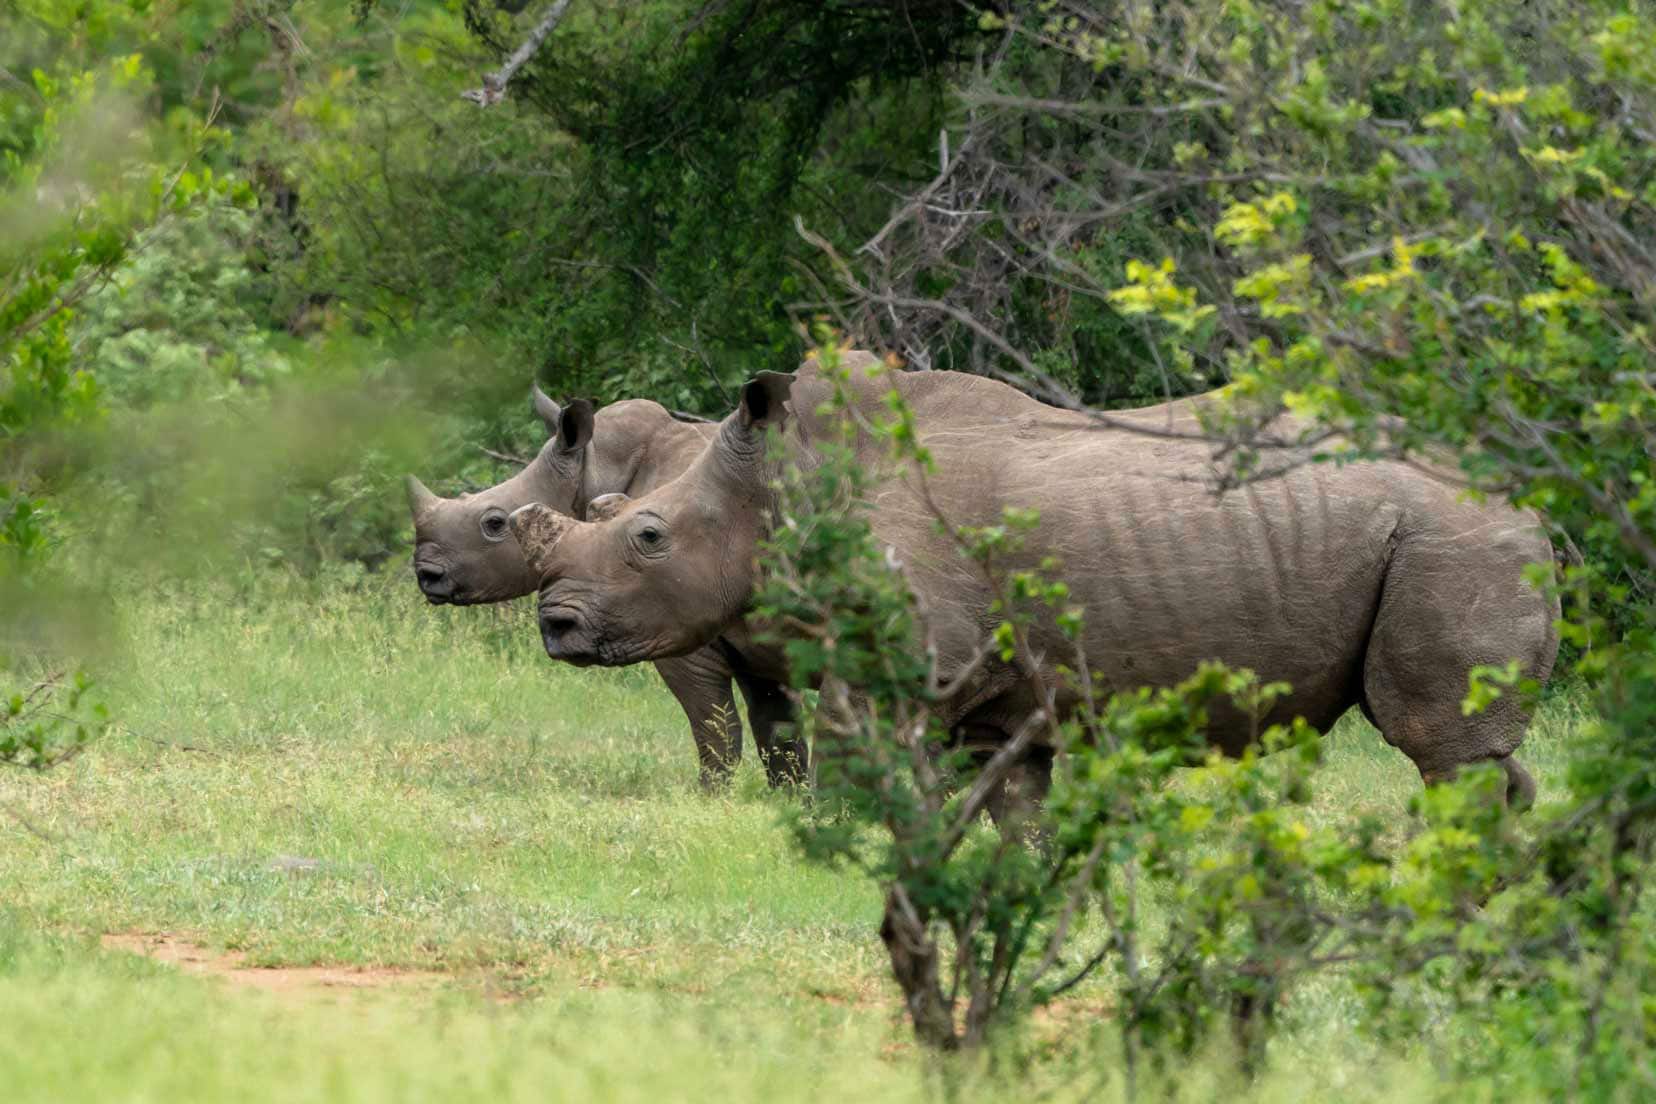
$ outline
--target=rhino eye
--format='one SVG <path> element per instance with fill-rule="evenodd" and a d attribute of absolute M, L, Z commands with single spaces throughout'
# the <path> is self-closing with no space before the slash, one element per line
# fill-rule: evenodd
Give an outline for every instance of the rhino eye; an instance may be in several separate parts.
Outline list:
<path fill-rule="evenodd" d="M 480 526 L 483 537 L 487 540 L 496 542 L 504 540 L 508 531 L 508 523 L 507 516 L 504 511 L 496 509 L 486 513 L 480 520 Z"/>
<path fill-rule="evenodd" d="M 639 538 L 645 545 L 655 545 L 660 539 L 660 535 L 659 531 L 652 527 L 647 527 L 640 531 Z"/>

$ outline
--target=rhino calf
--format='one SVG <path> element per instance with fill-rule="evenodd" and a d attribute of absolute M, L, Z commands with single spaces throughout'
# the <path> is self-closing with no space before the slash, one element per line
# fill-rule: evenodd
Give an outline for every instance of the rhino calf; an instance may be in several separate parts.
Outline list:
<path fill-rule="evenodd" d="M 532 593 L 538 584 L 506 522 L 510 513 L 533 502 L 575 518 L 586 517 L 593 500 L 610 493 L 644 494 L 677 476 L 698 456 L 718 426 L 681 421 L 653 401 L 627 400 L 596 410 L 583 399 L 561 406 L 534 388 L 532 404 L 551 436 L 538 455 L 517 475 L 483 491 L 448 500 L 435 495 L 411 475 L 406 483 L 415 531 L 414 574 L 421 593 L 433 604 L 465 605 L 505 601 Z M 779 740 L 776 727 L 791 717 L 791 706 L 777 684 L 744 667 L 738 650 L 715 643 L 657 663 L 656 668 L 689 719 L 704 787 L 720 784 L 741 756 L 741 726 L 731 688 L 733 679 L 745 698 L 756 748 L 772 785 L 797 782 L 804 774 L 806 752 L 800 740 Z"/>
<path fill-rule="evenodd" d="M 1417 465 L 1383 462 L 1342 466 L 1307 464 L 1218 499 L 1206 489 L 1211 457 L 1189 402 L 1132 413 L 1192 431 L 1151 437 L 1002 395 L 1005 385 L 933 371 L 876 381 L 856 373 L 851 385 L 862 416 L 876 417 L 887 389 L 896 385 L 915 412 L 922 443 L 937 461 L 925 491 L 958 526 L 998 525 L 1004 506 L 1039 508 L 1040 524 L 1004 570 L 1033 570 L 1054 557 L 1085 617 L 1081 643 L 1101 691 L 1177 683 L 1210 658 L 1292 686 L 1265 723 L 1301 716 L 1322 731 L 1355 705 L 1433 782 L 1472 762 L 1495 761 L 1507 772 L 1509 798 L 1527 803 L 1535 784 L 1512 757 L 1528 720 L 1516 696 L 1503 696 L 1482 714 L 1461 715 L 1471 667 L 1517 659 L 1527 675 L 1545 681 L 1557 654 L 1557 603 L 1526 584 L 1524 567 L 1551 559 L 1551 546 L 1535 517 L 1504 504 L 1465 502 L 1454 485 Z M 608 501 L 603 520 L 581 521 L 531 505 L 509 519 L 540 583 L 540 630 L 549 656 L 576 663 L 623 664 L 688 654 L 712 639 L 741 632 L 756 582 L 758 546 L 773 520 L 775 471 L 764 450 L 766 430 L 786 427 L 787 458 L 806 470 L 814 463 L 828 381 L 766 373 L 745 386 L 740 406 L 680 477 L 634 499 Z M 994 592 L 935 529 L 927 498 L 905 470 L 886 470 L 869 500 L 874 533 L 901 561 L 919 597 L 945 682 L 971 662 L 987 630 L 999 621 Z M 992 656 L 942 707 L 941 722 L 978 740 L 1006 739 L 1038 705 L 1027 676 Z M 1049 610 L 1030 626 L 1032 652 L 1054 666 L 1074 653 Z M 1253 737 L 1251 719 L 1222 710 L 1213 713 L 1208 736 L 1224 752 L 1239 753 Z M 878 468 L 884 446 L 864 436 L 858 459 Z"/>

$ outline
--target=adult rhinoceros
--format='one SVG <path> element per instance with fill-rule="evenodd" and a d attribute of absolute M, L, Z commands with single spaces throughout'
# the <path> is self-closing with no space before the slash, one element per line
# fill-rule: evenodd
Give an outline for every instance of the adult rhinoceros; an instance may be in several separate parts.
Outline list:
<path fill-rule="evenodd" d="M 462 605 L 505 601 L 534 592 L 537 583 L 506 523 L 511 512 L 530 503 L 540 503 L 574 517 L 582 517 L 594 497 L 617 492 L 640 495 L 678 476 L 701 452 L 718 425 L 681 421 L 655 402 L 629 399 L 595 411 L 585 399 L 561 407 L 535 388 L 532 405 L 552 435 L 535 459 L 515 476 L 486 490 L 452 499 L 440 498 L 410 475 L 408 489 L 416 541 L 413 565 L 419 588 L 431 603 Z M 776 683 L 744 669 L 739 654 L 715 643 L 657 663 L 657 669 L 689 718 L 704 786 L 720 783 L 741 755 L 741 729 L 731 689 L 733 677 L 746 699 L 755 745 L 773 785 L 800 778 L 806 750 L 798 740 L 776 740 L 776 725 L 791 715 L 788 701 Z"/>
<path fill-rule="evenodd" d="M 1210 658 L 1292 684 L 1267 721 L 1299 715 L 1322 730 L 1356 704 L 1431 782 L 1473 762 L 1496 761 L 1507 771 L 1509 798 L 1528 802 L 1534 783 L 1513 757 L 1527 723 L 1522 703 L 1509 694 L 1470 718 L 1461 713 L 1471 667 L 1517 659 L 1529 676 L 1545 681 L 1556 654 L 1556 604 L 1524 581 L 1525 565 L 1550 560 L 1551 547 L 1535 518 L 1504 505 L 1466 502 L 1449 482 L 1408 464 L 1305 465 L 1221 498 L 1207 490 L 1212 451 L 1198 439 L 1137 434 L 1048 408 L 1008 416 L 1004 385 L 981 379 L 965 390 L 941 373 L 900 374 L 880 383 L 856 372 L 851 383 L 860 410 L 872 415 L 893 382 L 917 411 L 922 442 L 937 460 L 929 492 L 957 525 L 996 525 L 1007 505 L 1039 508 L 1040 523 L 1012 570 L 1055 556 L 1085 617 L 1083 646 L 1102 689 L 1174 684 Z M 640 497 L 594 503 L 598 521 L 576 521 L 533 506 L 515 512 L 510 522 L 540 581 L 540 627 L 549 656 L 578 663 L 616 665 L 686 654 L 721 635 L 739 634 L 756 580 L 756 547 L 771 522 L 773 472 L 765 454 L 765 431 L 785 424 L 789 459 L 809 468 L 823 427 L 815 412 L 831 386 L 825 379 L 765 374 L 745 386 L 740 406 L 680 478 Z M 944 675 L 964 667 L 998 619 L 990 589 L 941 535 L 910 476 L 888 471 L 871 501 L 873 531 L 901 560 L 922 603 Z M 976 734 L 1014 732 L 1036 706 L 1028 680 L 1010 665 L 990 661 L 945 704 L 943 721 Z M 1251 739 L 1245 719 L 1217 713 L 1209 730 L 1214 746 L 1235 754 Z M 1057 664 L 1074 654 L 1050 617 L 1031 628 L 1033 651 Z M 1189 404 L 1136 413 L 1195 430 Z M 858 450 L 865 465 L 878 465 L 883 448 L 865 437 Z M 941 389 L 950 418 L 926 417 Z M 984 398 L 974 418 L 970 391 Z"/>

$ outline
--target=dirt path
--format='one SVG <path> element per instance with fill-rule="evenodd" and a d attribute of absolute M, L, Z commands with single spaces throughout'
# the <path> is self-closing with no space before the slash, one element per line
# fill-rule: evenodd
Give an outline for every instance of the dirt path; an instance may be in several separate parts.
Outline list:
<path fill-rule="evenodd" d="M 229 983 L 287 996 L 302 998 L 395 988 L 430 988 L 450 978 L 447 974 L 398 968 L 330 966 L 274 967 L 249 966 L 244 952 L 218 952 L 181 936 L 165 933 L 110 933 L 100 937 L 103 948 L 138 954 L 195 975 L 219 978 Z"/>
<path fill-rule="evenodd" d="M 141 955 L 193 975 L 216 978 L 234 986 L 264 991 L 292 1000 L 338 999 L 356 994 L 391 991 L 416 992 L 433 990 L 441 984 L 462 981 L 459 975 L 435 971 L 390 967 L 332 966 L 250 966 L 245 952 L 215 951 L 180 934 L 127 932 L 103 934 L 100 942 L 105 949 Z M 1031 1020 L 1039 1036 L 1055 1041 L 1108 1018 L 1113 1013 L 1106 1002 L 1070 998 L 1036 1010 Z M 883 1012 L 896 1025 L 905 1018 L 901 1001 L 885 986 L 870 978 L 847 989 L 832 991 L 814 987 L 806 991 L 810 997 L 836 1007 Z M 511 1004 L 526 994 L 503 989 L 485 976 L 480 992 L 491 1001 Z M 908 1052 L 914 1044 L 904 1041 L 886 1045 L 886 1057 Z M 580 988 L 605 988 L 603 981 L 590 977 L 579 983 Z"/>

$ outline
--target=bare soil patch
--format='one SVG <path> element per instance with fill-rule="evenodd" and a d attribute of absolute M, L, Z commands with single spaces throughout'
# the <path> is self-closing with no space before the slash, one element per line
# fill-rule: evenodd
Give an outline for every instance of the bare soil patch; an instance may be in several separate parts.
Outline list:
<path fill-rule="evenodd" d="M 101 936 L 103 948 L 139 954 L 191 974 L 220 978 L 231 984 L 294 997 L 310 997 L 394 988 L 432 987 L 448 977 L 438 972 L 386 967 L 332 966 L 251 966 L 245 953 L 233 951 L 216 951 L 180 935 L 164 933 L 111 933 Z"/>

